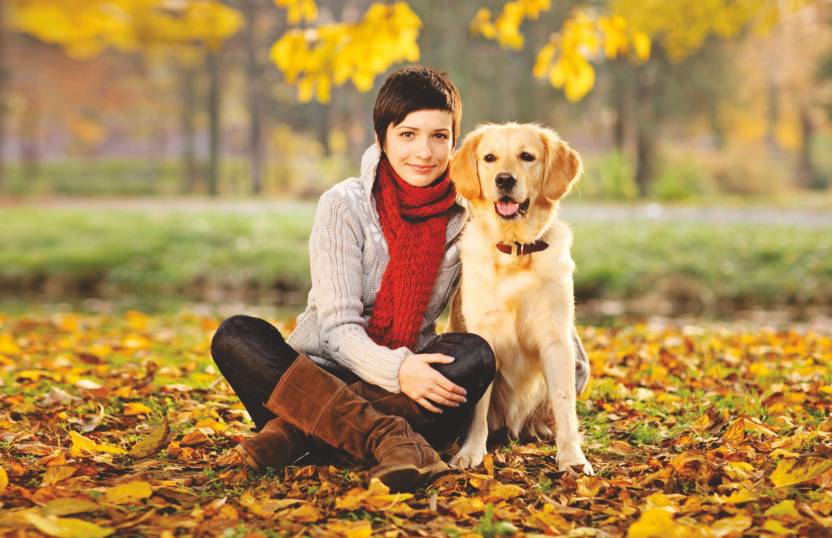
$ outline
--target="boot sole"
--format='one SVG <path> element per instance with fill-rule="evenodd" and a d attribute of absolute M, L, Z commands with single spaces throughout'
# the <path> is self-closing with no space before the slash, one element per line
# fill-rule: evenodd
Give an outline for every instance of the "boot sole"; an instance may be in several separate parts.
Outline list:
<path fill-rule="evenodd" d="M 424 467 L 418 467 L 412 464 L 405 464 L 389 467 L 370 476 L 370 478 L 377 478 L 387 486 L 394 492 L 397 492 L 415 489 L 429 482 L 440 475 L 451 470 L 444 462 L 441 461 Z"/>

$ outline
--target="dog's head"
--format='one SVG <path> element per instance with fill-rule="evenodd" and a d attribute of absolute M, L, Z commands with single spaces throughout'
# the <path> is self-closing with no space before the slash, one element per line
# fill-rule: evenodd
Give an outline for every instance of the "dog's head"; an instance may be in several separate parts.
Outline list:
<path fill-rule="evenodd" d="M 451 167 L 451 177 L 461 195 L 474 203 L 489 204 L 500 219 L 508 221 L 525 219 L 534 205 L 551 208 L 553 204 L 567 194 L 571 186 L 580 174 L 582 166 L 578 154 L 573 150 L 550 129 L 531 124 L 508 123 L 499 125 L 490 124 L 482 125 L 466 137 L 462 145 L 452 158 Z"/>

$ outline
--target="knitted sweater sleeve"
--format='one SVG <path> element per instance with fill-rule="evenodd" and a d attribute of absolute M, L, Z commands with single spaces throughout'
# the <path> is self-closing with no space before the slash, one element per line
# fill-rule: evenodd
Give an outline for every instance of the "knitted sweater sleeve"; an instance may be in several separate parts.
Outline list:
<path fill-rule="evenodd" d="M 376 344 L 366 333 L 366 322 L 363 318 L 362 287 L 364 280 L 362 264 L 363 233 L 346 197 L 330 191 L 322 196 L 318 205 L 310 238 L 310 267 L 318 313 L 318 321 L 321 344 L 331 358 L 354 372 L 360 377 L 391 392 L 401 392 L 398 375 L 401 364 L 410 351 L 405 346 L 394 350 Z"/>

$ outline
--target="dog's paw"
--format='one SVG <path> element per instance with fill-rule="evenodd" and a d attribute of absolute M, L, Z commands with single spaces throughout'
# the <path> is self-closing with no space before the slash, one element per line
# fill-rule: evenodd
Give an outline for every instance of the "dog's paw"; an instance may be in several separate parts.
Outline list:
<path fill-rule="evenodd" d="M 558 471 L 565 471 L 577 474 L 584 474 L 590 476 L 594 476 L 594 471 L 592 466 L 580 451 L 576 454 L 565 456 L 558 455 Z"/>
<path fill-rule="evenodd" d="M 451 466 L 459 469 L 468 469 L 477 467 L 481 464 L 487 451 L 484 446 L 479 448 L 463 446 L 458 453 L 451 458 L 450 463 Z"/>

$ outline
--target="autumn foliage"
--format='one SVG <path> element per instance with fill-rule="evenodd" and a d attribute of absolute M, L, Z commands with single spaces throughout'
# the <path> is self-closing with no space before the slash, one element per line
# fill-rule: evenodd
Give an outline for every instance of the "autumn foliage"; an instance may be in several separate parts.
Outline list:
<path fill-rule="evenodd" d="M 594 372 L 590 388 L 578 403 L 587 453 L 598 474 L 594 478 L 557 472 L 553 444 L 537 441 L 509 441 L 495 437 L 485 464 L 472 472 L 453 472 L 426 489 L 393 496 L 381 483 L 365 484 L 365 468 L 338 454 L 317 454 L 291 467 L 258 475 L 237 467 L 220 468 L 215 459 L 250 433 L 251 422 L 210 361 L 208 345 L 219 320 L 190 314 L 150 317 L 137 311 L 120 316 L 49 314 L 0 317 L 0 532 L 24 536 L 273 536 L 303 532 L 313 536 L 472 536 L 586 534 L 638 537 L 658 536 L 827 535 L 832 527 L 832 397 L 832 338 L 816 333 L 745 331 L 718 326 L 636 326 L 618 329 L 582 328 Z M 277 323 L 282 330 L 291 330 L 291 323 Z"/>

